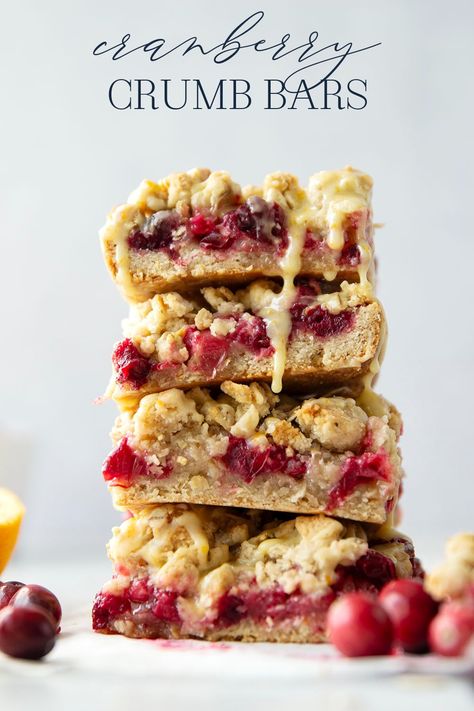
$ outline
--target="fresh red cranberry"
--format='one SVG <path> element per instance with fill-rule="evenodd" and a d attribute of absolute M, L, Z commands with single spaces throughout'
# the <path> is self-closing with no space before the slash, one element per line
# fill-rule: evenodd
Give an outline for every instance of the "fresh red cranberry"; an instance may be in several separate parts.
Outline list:
<path fill-rule="evenodd" d="M 25 584 L 17 581 L 8 581 L 0 584 L 0 610 L 7 606 L 10 602 L 13 597 Z"/>
<path fill-rule="evenodd" d="M 154 251 L 169 247 L 173 239 L 174 232 L 178 228 L 180 221 L 178 214 L 172 211 L 158 211 L 151 216 L 144 224 L 140 230 L 136 230 L 129 235 L 128 242 L 130 248 L 136 250 L 147 250 Z"/>
<path fill-rule="evenodd" d="M 276 473 L 281 473 L 297 479 L 304 477 L 307 469 L 306 463 L 297 455 L 288 457 L 284 446 L 273 444 L 263 449 L 249 445 L 245 438 L 234 437 L 230 435 L 227 450 L 221 459 L 229 471 L 240 476 L 246 483 L 251 483 L 257 475 Z"/>
<path fill-rule="evenodd" d="M 34 606 L 44 608 L 50 615 L 54 621 L 57 629 L 60 623 L 62 615 L 62 610 L 58 599 L 50 590 L 40 585 L 32 584 L 28 584 L 19 589 L 12 599 L 10 604 L 14 607 L 27 607 Z"/>
<path fill-rule="evenodd" d="M 358 241 L 358 234 L 361 221 L 366 216 L 365 212 L 360 211 L 349 214 L 346 218 L 344 228 L 344 245 L 339 258 L 339 264 L 343 266 L 351 266 L 353 267 L 359 265 L 361 260 L 361 253 L 357 243 Z"/>
<path fill-rule="evenodd" d="M 444 604 L 438 614 L 431 622 L 428 633 L 429 648 L 432 652 L 443 656 L 454 657 L 463 655 L 474 640 L 474 604 L 470 602 L 457 601 Z"/>
<path fill-rule="evenodd" d="M 217 224 L 217 220 L 213 218 L 206 216 L 201 213 L 197 213 L 192 217 L 191 217 L 188 224 L 192 234 L 197 237 L 203 237 L 208 235 L 215 231 Z"/>
<path fill-rule="evenodd" d="M 94 630 L 98 630 L 107 629 L 108 625 L 113 619 L 129 612 L 131 608 L 129 600 L 122 596 L 102 592 L 97 594 L 93 604 L 92 615 L 92 625 Z"/>
<path fill-rule="evenodd" d="M 342 465 L 340 477 L 338 481 L 329 492 L 328 497 L 327 509 L 332 510 L 342 503 L 354 490 L 359 484 L 365 481 L 376 480 L 380 480 L 389 481 L 391 476 L 391 466 L 388 455 L 383 449 L 376 452 L 365 452 L 358 456 L 351 456 L 346 459 Z"/>
<path fill-rule="evenodd" d="M 255 353 L 256 357 L 265 357 L 271 355 L 274 350 L 267 332 L 265 323 L 263 319 L 255 316 L 251 319 L 240 318 L 234 331 L 229 335 L 229 339 L 242 345 L 247 349 Z"/>
<path fill-rule="evenodd" d="M 335 314 L 332 313 L 319 304 L 313 305 L 308 305 L 308 297 L 303 297 L 296 300 L 290 310 L 292 321 L 292 332 L 300 330 L 309 331 L 319 338 L 325 338 L 340 334 L 349 331 L 353 326 L 355 319 L 355 315 L 353 311 L 347 309 Z"/>
<path fill-rule="evenodd" d="M 56 637 L 56 629 L 54 621 L 46 609 L 35 605 L 20 607 L 9 605 L 0 612 L 0 650 L 11 656 L 26 659 L 39 659 L 49 653 L 54 646 Z"/>
<path fill-rule="evenodd" d="M 227 358 L 229 347 L 229 343 L 225 338 L 214 336 L 207 331 L 200 331 L 193 327 L 189 327 L 186 331 L 183 338 L 183 342 L 190 355 L 187 365 L 191 370 L 199 371 L 205 374 L 213 377 L 217 372 Z"/>
<path fill-rule="evenodd" d="M 393 643 L 393 628 L 390 618 L 375 598 L 364 593 L 354 592 L 345 595 L 333 603 L 329 610 L 327 621 L 327 631 L 330 640 L 341 653 L 349 657 L 375 656 L 389 654 Z"/>
<path fill-rule="evenodd" d="M 180 623 L 180 616 L 176 605 L 176 601 L 178 596 L 176 592 L 167 590 L 156 590 L 154 594 L 154 604 L 152 610 L 154 615 L 161 620 L 170 623 Z"/>
<path fill-rule="evenodd" d="M 421 582 L 409 579 L 402 579 L 389 582 L 380 593 L 379 601 L 392 620 L 396 642 L 407 652 L 414 653 L 424 653 L 428 647 L 427 642 L 428 630 L 430 623 L 437 611 L 438 605 L 424 589 Z"/>
<path fill-rule="evenodd" d="M 150 360 L 142 355 L 130 339 L 125 339 L 117 344 L 112 356 L 112 361 L 116 374 L 116 379 L 119 384 L 126 383 L 136 390 L 142 387 L 146 382 L 152 367 Z"/>
<path fill-rule="evenodd" d="M 134 479 L 147 476 L 148 472 L 148 466 L 143 457 L 138 454 L 130 447 L 126 438 L 123 438 L 118 445 L 106 459 L 102 469 L 102 473 L 105 481 L 110 482 L 115 486 L 120 486 L 125 488 L 129 487 Z"/>

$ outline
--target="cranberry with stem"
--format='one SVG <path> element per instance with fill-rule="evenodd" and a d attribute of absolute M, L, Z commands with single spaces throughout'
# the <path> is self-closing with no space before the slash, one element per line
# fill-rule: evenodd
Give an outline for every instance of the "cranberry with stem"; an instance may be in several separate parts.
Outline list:
<path fill-rule="evenodd" d="M 25 659 L 39 659 L 49 653 L 54 646 L 56 638 L 55 622 L 48 611 L 41 607 L 34 605 L 26 607 L 16 607 L 9 605 L 0 612 L 0 651 L 10 656 Z"/>
<path fill-rule="evenodd" d="M 424 589 L 421 581 L 406 579 L 390 581 L 382 590 L 379 597 L 379 601 L 391 619 L 393 625 L 396 640 L 403 650 L 410 653 L 422 653 L 428 651 L 428 628 L 438 609 L 438 605 Z"/>
<path fill-rule="evenodd" d="M 329 610 L 327 621 L 327 631 L 330 640 L 341 653 L 349 657 L 378 656 L 390 653 L 393 642 L 393 628 L 390 618 L 375 597 L 359 592 L 353 592 L 345 595 L 334 602 Z"/>

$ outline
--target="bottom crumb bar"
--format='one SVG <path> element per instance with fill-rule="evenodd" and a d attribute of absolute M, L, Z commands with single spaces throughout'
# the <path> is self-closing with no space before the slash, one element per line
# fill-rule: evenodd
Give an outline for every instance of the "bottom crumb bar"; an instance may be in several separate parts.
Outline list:
<path fill-rule="evenodd" d="M 136 511 L 115 530 L 107 548 L 114 567 L 113 577 L 96 596 L 93 608 L 93 627 L 95 631 L 141 638 L 190 638 L 271 642 L 324 642 L 327 609 L 340 593 L 356 590 L 375 592 L 390 579 L 420 577 L 423 573 L 410 539 L 394 531 L 335 519 L 322 515 L 292 517 L 260 511 L 174 504 L 148 507 Z"/>

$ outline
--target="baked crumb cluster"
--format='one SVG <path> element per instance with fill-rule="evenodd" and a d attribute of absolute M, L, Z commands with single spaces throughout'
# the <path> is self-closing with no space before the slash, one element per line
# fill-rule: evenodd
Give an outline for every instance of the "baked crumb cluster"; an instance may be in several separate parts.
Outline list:
<path fill-rule="evenodd" d="M 445 560 L 427 576 L 426 587 L 430 594 L 437 600 L 460 597 L 468 590 L 470 586 L 474 586 L 474 533 L 460 533 L 450 538 L 446 543 Z"/>
<path fill-rule="evenodd" d="M 270 202 L 275 202 L 292 211 L 306 201 L 312 206 L 315 224 L 321 227 L 328 227 L 332 217 L 328 213 L 332 207 L 331 202 L 342 202 L 345 212 L 349 213 L 368 206 L 370 199 L 373 182 L 370 176 L 350 168 L 339 171 L 323 171 L 312 176 L 309 181 L 307 189 L 301 187 L 296 177 L 292 174 L 281 172 L 272 173 L 266 176 L 261 186 L 247 186 L 242 188 L 224 171 L 211 171 L 207 169 L 196 169 L 185 172 L 172 174 L 158 183 L 146 179 L 131 193 L 126 204 L 134 208 L 145 217 L 162 210 L 176 210 L 185 217 L 189 216 L 191 210 L 209 210 L 215 212 L 225 212 L 234 206 L 254 196 L 262 198 Z"/>
<path fill-rule="evenodd" d="M 219 394 L 213 395 L 209 390 L 198 388 L 185 392 L 175 389 L 142 398 L 136 413 L 124 412 L 118 419 L 113 434 L 116 441 L 127 433 L 138 440 L 142 440 L 144 449 L 148 449 L 150 440 L 156 441 L 159 432 L 159 439 L 166 449 L 166 442 L 182 429 L 194 430 L 204 437 L 215 431 L 240 437 L 259 439 L 262 445 L 267 443 L 267 436 L 277 443 L 301 453 L 308 452 L 315 444 L 333 452 L 357 451 L 366 432 L 368 424 L 376 425 L 373 429 L 373 445 L 376 449 L 386 439 L 389 428 L 397 438 L 401 427 L 398 413 L 392 405 L 380 399 L 381 406 L 387 410 L 384 418 L 370 418 L 354 399 L 341 397 L 297 399 L 287 395 L 279 396 L 274 394 L 266 384 L 253 383 L 249 386 L 228 381 L 222 384 Z"/>
<path fill-rule="evenodd" d="M 259 587 L 268 587 L 278 583 L 287 594 L 298 589 L 305 593 L 324 593 L 336 582 L 338 565 L 351 566 L 368 551 L 369 543 L 368 533 L 360 524 L 341 522 L 322 515 L 301 517 L 285 521 L 272 521 L 270 516 L 257 511 L 232 511 L 211 507 L 194 507 L 186 505 L 164 505 L 151 509 L 142 509 L 116 529 L 109 545 L 109 554 L 119 572 L 105 591 L 117 593 L 128 586 L 131 578 L 146 574 L 157 587 L 182 591 L 186 594 L 218 596 L 242 579 L 246 579 L 247 583 L 255 577 Z M 410 576 L 412 570 L 409 556 L 401 542 L 377 541 L 371 547 L 389 558 L 395 566 L 400 577 Z"/>

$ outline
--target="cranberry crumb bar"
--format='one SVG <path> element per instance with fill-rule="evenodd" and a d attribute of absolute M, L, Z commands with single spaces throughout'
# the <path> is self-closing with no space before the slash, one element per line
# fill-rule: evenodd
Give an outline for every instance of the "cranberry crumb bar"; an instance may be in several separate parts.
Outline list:
<path fill-rule="evenodd" d="M 448 598 L 457 598 L 470 591 L 474 598 L 474 533 L 460 533 L 447 540 L 445 552 L 446 556 L 444 561 L 440 564 L 427 576 L 425 585 L 429 593 L 437 600 L 442 600 Z"/>
<path fill-rule="evenodd" d="M 193 295 L 184 297 L 175 292 L 156 295 L 151 299 L 131 307 L 130 318 L 124 321 L 124 338 L 116 347 L 112 357 L 114 372 L 108 392 L 120 405 L 146 394 L 174 387 L 186 388 L 198 385 L 215 385 L 229 379 L 240 382 L 272 381 L 274 349 L 267 331 L 265 311 L 280 286 L 270 280 L 259 280 L 235 293 L 226 287 L 205 287 Z M 291 388 L 302 387 L 309 382 L 312 389 L 324 383 L 339 383 L 356 377 L 367 371 L 379 348 L 382 335 L 383 315 L 381 307 L 367 288 L 358 283 L 343 282 L 340 288 L 312 279 L 298 282 L 294 302 L 289 309 L 291 324 L 283 376 L 284 385 Z"/>
<path fill-rule="evenodd" d="M 284 173 L 268 174 L 262 186 L 242 189 L 224 172 L 198 169 L 172 175 L 158 183 L 145 181 L 130 196 L 127 203 L 111 211 L 101 232 L 101 242 L 106 263 L 113 278 L 129 301 L 143 301 L 158 293 L 197 286 L 248 282 L 257 278 L 282 276 L 289 266 L 286 256 L 292 251 L 291 260 L 301 275 L 353 281 L 364 280 L 372 265 L 373 233 L 370 204 L 372 181 L 370 177 L 350 167 L 337 171 L 323 171 L 312 176 L 306 189 L 302 188 L 294 176 Z"/>
<path fill-rule="evenodd" d="M 225 382 L 217 394 L 205 389 L 196 388 L 186 392 L 174 389 L 143 397 L 136 410 L 122 413 L 116 421 L 112 434 L 116 447 L 104 463 L 103 474 L 111 489 L 115 505 L 125 508 L 161 502 L 182 502 L 308 513 L 329 513 L 346 518 L 382 524 L 395 505 L 402 475 L 401 463 L 397 445 L 401 424 L 397 410 L 379 397 L 379 408 L 386 415 L 370 416 L 350 398 L 332 397 L 296 399 L 273 394 L 267 385 L 254 383 L 247 385 Z"/>
<path fill-rule="evenodd" d="M 389 540 L 382 538 L 375 528 L 337 520 L 321 515 L 286 519 L 262 512 L 174 504 L 141 509 L 114 531 L 108 549 L 115 568 L 114 575 L 96 597 L 93 609 L 93 627 L 98 632 L 123 634 L 130 637 L 167 638 L 193 637 L 214 640 L 272 641 L 281 642 L 320 642 L 325 640 L 325 621 L 328 607 L 337 596 L 347 591 L 359 590 L 376 591 L 390 579 L 415 577 L 423 573 L 410 540 L 392 530 Z"/>

